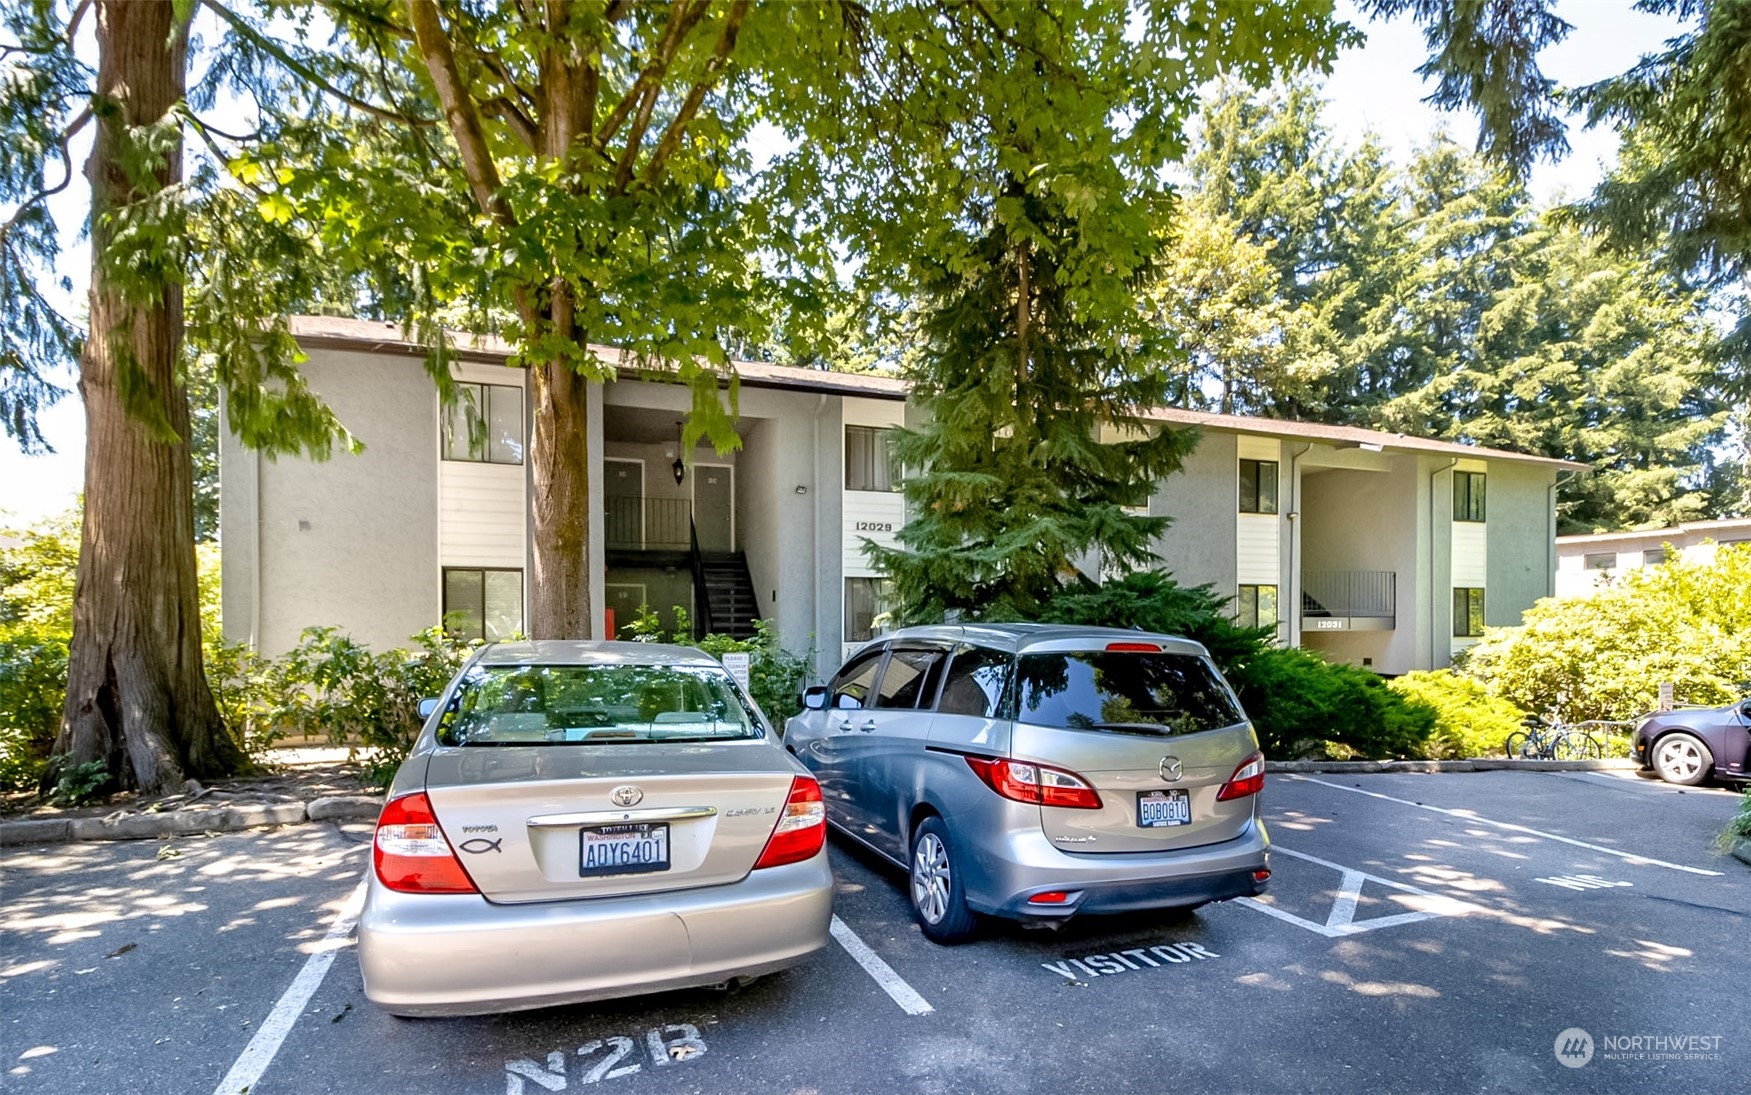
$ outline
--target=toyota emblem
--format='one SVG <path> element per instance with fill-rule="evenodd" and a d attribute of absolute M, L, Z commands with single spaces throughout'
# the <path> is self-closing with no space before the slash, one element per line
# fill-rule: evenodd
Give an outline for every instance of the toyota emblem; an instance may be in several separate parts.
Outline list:
<path fill-rule="evenodd" d="M 610 796 L 613 803 L 621 807 L 630 807 L 638 804 L 644 796 L 642 789 L 634 785 L 622 785 L 613 789 Z"/>
<path fill-rule="evenodd" d="M 1159 771 L 1161 778 L 1167 782 L 1177 782 L 1182 778 L 1183 770 L 1180 758 L 1173 756 L 1164 756 L 1160 762 Z"/>

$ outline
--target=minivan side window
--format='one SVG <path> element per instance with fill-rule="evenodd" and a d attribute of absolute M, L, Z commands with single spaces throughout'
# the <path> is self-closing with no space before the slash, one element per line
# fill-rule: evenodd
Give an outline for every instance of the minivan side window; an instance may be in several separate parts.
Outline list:
<path fill-rule="evenodd" d="M 830 683 L 831 706 L 840 707 L 839 696 L 849 696 L 861 707 L 869 706 L 868 701 L 881 660 L 885 652 L 885 647 L 879 645 L 860 654 L 844 666 Z"/>
<path fill-rule="evenodd" d="M 873 707 L 911 709 L 922 705 L 927 707 L 934 698 L 942 664 L 947 660 L 948 650 L 940 648 L 905 648 L 896 646 L 883 672 Z"/>
<path fill-rule="evenodd" d="M 995 717 L 1002 711 L 1011 676 L 1012 655 L 983 648 L 964 646 L 957 650 L 949 666 L 936 709 L 939 713 L 986 718 Z"/>

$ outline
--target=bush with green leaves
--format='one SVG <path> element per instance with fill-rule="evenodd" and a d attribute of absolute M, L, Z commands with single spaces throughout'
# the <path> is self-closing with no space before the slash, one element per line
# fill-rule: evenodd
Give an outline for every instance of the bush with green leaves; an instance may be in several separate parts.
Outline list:
<path fill-rule="evenodd" d="M 1678 702 L 1709 705 L 1730 702 L 1738 693 L 1738 684 L 1751 678 L 1751 545 L 1720 546 L 1713 561 L 1688 561 L 1680 557 L 1658 566 L 1631 571 L 1590 595 L 1538 601 L 1517 628 L 1490 629 L 1470 653 L 1465 671 L 1486 683 L 1491 691 L 1530 711 L 1553 713 L 1566 722 L 1594 719 L 1627 719 L 1656 707 L 1660 682 L 1675 682 Z"/>
<path fill-rule="evenodd" d="M 1718 844 L 1721 852 L 1730 853 L 1741 844 L 1751 845 L 1751 784 L 1744 789 L 1736 813 L 1720 836 Z"/>
<path fill-rule="evenodd" d="M 1181 635 L 1203 644 L 1237 691 L 1268 756 L 1282 758 L 1316 755 L 1377 758 L 1418 756 L 1434 725 L 1435 711 L 1389 690 L 1381 677 L 1367 670 L 1331 663 L 1307 651 L 1279 649 L 1271 640 L 1272 630 L 1239 628 L 1228 615 L 1228 602 L 1207 586 L 1181 587 L 1166 572 L 1148 571 L 1118 576 L 1097 587 L 1087 586 L 1066 590 L 1046 605 L 1040 618 L 1047 622 L 1129 628 Z"/>
<path fill-rule="evenodd" d="M 786 721 L 801 710 L 800 694 L 812 671 L 814 651 L 799 655 L 788 650 L 782 644 L 775 624 L 763 619 L 753 620 L 754 638 L 741 639 L 719 634 L 708 635 L 696 641 L 691 638 L 690 614 L 683 606 L 676 606 L 671 610 L 676 623 L 673 633 L 664 630 L 659 615 L 647 605 L 641 605 L 626 628 L 636 641 L 662 642 L 695 647 L 715 657 L 734 652 L 750 654 L 749 693 L 776 728 L 781 729 Z"/>
<path fill-rule="evenodd" d="M 1369 670 L 1327 661 L 1311 651 L 1267 645 L 1224 669 L 1257 731 L 1268 758 L 1387 759 L 1421 757 L 1438 717 L 1432 707 L 1394 692 L 1383 678 Z"/>
<path fill-rule="evenodd" d="M 58 730 L 65 695 L 72 624 L 72 594 L 80 540 L 80 513 L 75 510 L 21 529 L 0 529 L 0 602 L 0 788 L 26 788 L 38 785 Z"/>
<path fill-rule="evenodd" d="M 1525 712 L 1507 700 L 1490 692 L 1482 682 L 1470 676 L 1445 669 L 1405 674 L 1389 682 L 1389 687 L 1401 697 L 1424 704 L 1435 712 L 1436 719 L 1433 731 L 1424 745 L 1424 755 L 1432 759 L 1457 759 L 1499 755 L 1509 734 L 1521 730 Z"/>

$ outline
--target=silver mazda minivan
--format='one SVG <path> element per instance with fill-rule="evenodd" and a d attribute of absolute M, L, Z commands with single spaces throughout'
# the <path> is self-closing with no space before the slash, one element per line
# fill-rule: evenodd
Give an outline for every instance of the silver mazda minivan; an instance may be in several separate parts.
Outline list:
<path fill-rule="evenodd" d="M 927 937 L 944 944 L 971 937 L 980 914 L 1051 923 L 1080 914 L 1191 906 L 1262 892 L 1269 875 L 1268 838 L 1258 810 L 1265 766 L 1253 727 L 1203 647 L 1182 638 L 1111 629 L 1029 624 L 909 627 L 860 648 L 827 684 L 804 693 L 804 710 L 788 722 L 784 743 L 820 781 L 831 826 L 910 871 L 908 889 L 916 917 Z"/>

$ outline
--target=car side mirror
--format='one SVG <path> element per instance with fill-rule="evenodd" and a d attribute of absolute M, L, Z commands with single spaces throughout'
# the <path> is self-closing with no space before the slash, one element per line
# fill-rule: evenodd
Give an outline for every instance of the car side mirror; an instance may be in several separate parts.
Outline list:
<path fill-rule="evenodd" d="M 802 706 L 809 710 L 822 710 L 826 707 L 829 691 L 826 686 L 811 686 L 804 690 L 801 697 Z"/>

